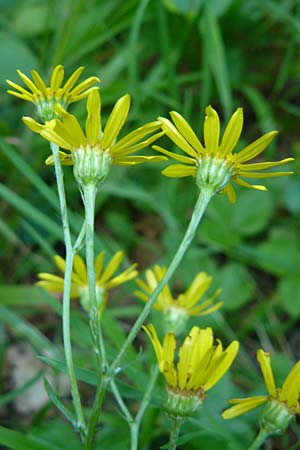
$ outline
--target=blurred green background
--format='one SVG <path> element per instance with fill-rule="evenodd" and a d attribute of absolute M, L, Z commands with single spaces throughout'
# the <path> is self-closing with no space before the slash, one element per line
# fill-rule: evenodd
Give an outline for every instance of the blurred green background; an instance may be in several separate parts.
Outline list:
<path fill-rule="evenodd" d="M 195 240 L 172 282 L 174 292 L 184 291 L 198 271 L 205 270 L 214 277 L 213 290 L 221 285 L 224 304 L 222 311 L 195 323 L 212 325 L 224 342 L 237 337 L 244 345 L 231 372 L 208 396 L 205 406 L 182 430 L 181 449 L 242 450 L 250 444 L 257 428 L 258 411 L 227 423 L 218 416 L 232 396 L 264 394 L 265 390 L 255 360 L 256 349 L 260 347 L 276 353 L 272 359 L 279 384 L 295 360 L 300 359 L 300 276 L 299 212 L 300 207 L 299 149 L 300 87 L 300 3 L 296 0 L 102 0 L 24 1 L 0 0 L 0 150 L 1 154 L 0 175 L 0 311 L 2 322 L 0 329 L 0 391 L 0 418 L 5 428 L 0 429 L 0 443 L 8 448 L 24 450 L 80 449 L 79 441 L 49 402 L 31 412 L 19 414 L 14 401 L 31 386 L 41 381 L 46 365 L 18 386 L 12 385 L 7 354 L 11 348 L 27 342 L 35 354 L 62 360 L 59 302 L 34 287 L 37 271 L 55 272 L 52 255 L 64 252 L 53 169 L 45 166 L 44 161 L 49 154 L 48 143 L 25 128 L 21 120 L 22 115 L 33 116 L 33 106 L 6 94 L 6 78 L 20 83 L 15 71 L 19 68 L 28 75 L 34 67 L 47 79 L 55 65 L 64 64 L 67 76 L 80 65 L 87 67 L 84 76 L 99 75 L 104 121 L 118 97 L 126 93 L 132 95 L 132 106 L 124 133 L 174 109 L 186 117 L 201 137 L 205 106 L 210 104 L 219 112 L 223 126 L 237 107 L 243 106 L 245 123 L 238 149 L 272 129 L 279 129 L 279 135 L 263 156 L 264 160 L 277 160 L 292 155 L 296 161 L 288 167 L 295 172 L 293 176 L 267 181 L 268 193 L 238 188 L 236 205 L 230 205 L 226 197 L 219 195 L 213 199 Z M 141 271 L 155 262 L 168 264 L 186 228 L 198 191 L 192 179 L 168 179 L 159 174 L 165 164 L 148 164 L 132 168 L 114 167 L 97 200 L 97 250 L 105 248 L 109 254 L 120 249 L 125 250 L 130 261 L 138 262 Z M 112 295 L 104 320 L 108 346 L 113 356 L 141 305 L 131 294 L 133 284 Z M 81 373 L 83 396 L 88 406 L 92 391 L 90 387 L 95 362 L 90 354 L 90 341 L 86 317 L 74 303 L 73 328 L 77 365 L 87 372 Z M 132 408 L 136 408 L 147 379 L 139 368 L 149 364 L 142 336 L 132 351 L 121 387 Z M 143 425 L 140 449 L 156 449 L 166 443 L 169 424 L 159 411 L 163 390 L 163 382 L 157 389 Z M 127 426 L 112 400 L 108 402 L 103 419 L 102 448 L 128 449 Z M 80 229 L 82 214 L 81 199 L 70 168 L 66 167 L 65 174 L 71 221 L 74 234 Z M 299 449 L 300 429 L 295 422 L 286 434 L 265 445 L 267 449 Z M 71 110 L 84 124 L 86 107 L 84 101 L 71 106 Z M 169 141 L 162 139 L 159 144 L 172 148 Z M 55 380 L 63 368 L 56 365 Z M 154 361 L 152 351 L 149 347 L 149 358 Z M 143 344 L 144 353 L 138 352 Z"/>

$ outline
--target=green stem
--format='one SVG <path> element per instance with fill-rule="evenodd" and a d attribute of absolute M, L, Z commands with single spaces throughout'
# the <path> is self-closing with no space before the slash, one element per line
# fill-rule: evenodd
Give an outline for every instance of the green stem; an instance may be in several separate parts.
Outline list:
<path fill-rule="evenodd" d="M 182 419 L 172 419 L 172 427 L 170 435 L 170 438 L 168 446 L 168 450 L 176 450 L 177 442 L 179 435 L 180 430 L 182 423 Z"/>
<path fill-rule="evenodd" d="M 74 254 L 72 245 L 67 210 L 65 191 L 64 189 L 63 172 L 59 156 L 59 149 L 57 145 L 50 143 L 51 148 L 54 160 L 57 185 L 59 198 L 64 237 L 66 252 L 66 265 L 64 281 L 63 304 L 63 339 L 65 355 L 74 407 L 78 423 L 78 427 L 82 435 L 85 433 L 86 426 L 81 403 L 74 367 L 72 352 L 70 329 L 70 302 L 71 278 L 73 267 Z"/>
<path fill-rule="evenodd" d="M 130 412 L 122 398 L 117 385 L 116 384 L 114 380 L 111 380 L 110 385 L 115 398 L 119 406 L 121 411 L 124 415 L 125 418 L 129 425 L 133 422 L 133 418 Z"/>
<path fill-rule="evenodd" d="M 109 376 L 113 377 L 118 369 L 121 361 L 127 349 L 134 340 L 136 336 L 150 312 L 153 305 L 156 299 L 164 287 L 168 282 L 174 273 L 182 259 L 186 251 L 193 239 L 201 219 L 202 218 L 208 204 L 215 192 L 214 190 L 208 187 L 205 189 L 201 189 L 200 193 L 195 206 L 189 225 L 176 253 L 175 254 L 164 276 L 153 292 L 133 326 L 120 351 L 112 363 L 109 369 Z"/>
<path fill-rule="evenodd" d="M 258 450 L 264 442 L 268 436 L 269 434 L 267 431 L 262 428 L 260 428 L 259 432 L 251 446 L 250 446 L 248 450 Z"/>
<path fill-rule="evenodd" d="M 130 426 L 131 436 L 131 445 L 130 450 L 138 450 L 138 446 L 139 430 L 142 419 L 147 408 L 150 402 L 153 390 L 159 374 L 159 368 L 157 364 L 152 371 L 152 373 L 148 382 L 147 388 L 145 392 L 138 412 L 135 418 L 131 423 L 129 422 Z"/>
<path fill-rule="evenodd" d="M 99 313 L 99 308 L 97 300 L 96 283 L 96 278 L 94 262 L 94 229 L 95 201 L 97 189 L 95 183 L 89 183 L 83 187 L 83 194 L 85 210 L 86 248 L 86 260 L 89 294 L 90 328 L 94 344 L 100 367 L 100 374 L 98 386 L 88 425 L 85 449 L 90 450 L 92 447 L 93 440 L 106 390 L 108 381 L 104 375 L 107 369 L 105 349 L 101 326 L 101 319 Z"/>

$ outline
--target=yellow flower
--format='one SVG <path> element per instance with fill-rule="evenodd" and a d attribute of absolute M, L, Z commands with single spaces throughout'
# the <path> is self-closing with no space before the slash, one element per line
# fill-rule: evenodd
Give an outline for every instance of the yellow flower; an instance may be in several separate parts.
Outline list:
<path fill-rule="evenodd" d="M 168 396 L 167 401 L 167 408 L 168 413 L 174 416 L 179 415 L 190 415 L 198 404 L 204 400 L 206 391 L 212 388 L 223 376 L 227 372 L 236 356 L 239 346 L 238 341 L 233 341 L 224 351 L 221 341 L 217 339 L 217 345 L 213 343 L 213 332 L 211 328 L 201 329 L 198 327 L 193 327 L 181 346 L 178 351 L 178 361 L 175 369 L 175 359 L 176 341 L 173 333 L 167 333 L 165 337 L 162 346 L 159 340 L 154 326 L 150 324 L 147 327 L 143 327 L 150 339 L 153 345 L 159 365 L 159 369 L 166 379 Z"/>
<path fill-rule="evenodd" d="M 118 286 L 136 277 L 138 273 L 135 269 L 138 264 L 133 264 L 119 275 L 113 276 L 117 270 L 125 254 L 121 251 L 116 252 L 105 268 L 104 261 L 105 252 L 101 251 L 98 255 L 95 261 L 96 285 L 96 291 L 99 310 L 101 312 L 107 301 L 107 294 L 109 290 Z M 87 270 L 85 263 L 79 255 L 75 255 L 74 262 L 74 268 L 72 273 L 71 294 L 71 298 L 79 298 L 83 307 L 87 310 L 89 309 L 89 296 Z M 51 292 L 63 293 L 64 288 L 64 278 L 48 273 L 39 273 L 38 276 L 41 279 L 36 284 Z M 54 258 L 55 263 L 63 274 L 65 271 L 65 260 L 57 254 Z"/>
<path fill-rule="evenodd" d="M 227 194 L 231 202 L 235 202 L 235 192 L 231 181 L 243 186 L 260 190 L 266 190 L 266 186 L 249 184 L 242 178 L 266 178 L 287 175 L 293 172 L 275 172 L 267 173 L 259 171 L 290 162 L 294 158 L 287 158 L 277 162 L 269 162 L 244 164 L 248 161 L 256 157 L 266 148 L 278 131 L 272 131 L 264 135 L 237 153 L 232 152 L 239 140 L 243 124 L 243 113 L 242 108 L 238 108 L 232 116 L 219 143 L 220 129 L 220 122 L 218 114 L 212 107 L 208 105 L 204 125 L 204 147 L 186 120 L 178 113 L 173 110 L 170 114 L 173 122 L 165 118 L 160 118 L 162 128 L 173 142 L 187 154 L 185 156 L 174 153 L 157 146 L 152 147 L 158 151 L 180 162 L 181 164 L 169 165 L 162 173 L 169 177 L 182 177 L 191 176 L 196 177 L 196 182 L 200 188 L 209 184 L 213 186 L 217 192 L 221 190 Z"/>
<path fill-rule="evenodd" d="M 202 298 L 212 283 L 212 277 L 207 275 L 205 272 L 199 272 L 185 292 L 174 298 L 168 285 L 165 286 L 152 307 L 164 313 L 165 331 L 173 331 L 177 334 L 181 333 L 184 329 L 187 320 L 189 316 L 201 316 L 209 314 L 215 311 L 221 307 L 222 302 L 215 303 L 216 298 L 220 293 L 222 289 L 218 289 L 211 297 L 202 302 Z M 145 281 L 139 278 L 134 280 L 141 290 L 135 291 L 134 294 L 143 301 L 147 302 L 158 284 L 162 279 L 166 272 L 166 267 L 162 267 L 155 265 L 152 270 L 148 269 L 145 273 Z"/>
<path fill-rule="evenodd" d="M 71 153 L 60 152 L 62 164 L 68 165 L 72 165 L 75 159 L 91 151 L 104 157 L 110 162 L 114 164 L 127 166 L 142 163 L 148 161 L 163 161 L 166 157 L 150 156 L 127 156 L 149 145 L 160 136 L 163 132 L 159 133 L 144 140 L 145 136 L 159 129 L 161 124 L 157 121 L 151 122 L 133 131 L 122 138 L 117 142 L 116 140 L 127 118 L 130 106 L 130 96 L 127 94 L 120 98 L 115 105 L 103 130 L 101 124 L 101 106 L 100 95 L 98 91 L 94 91 L 89 94 L 87 104 L 87 117 L 85 129 L 85 135 L 75 116 L 67 112 L 58 104 L 55 109 L 61 120 L 54 119 L 42 126 L 32 119 L 24 116 L 23 120 L 26 125 L 34 131 L 39 133 L 46 139 Z M 51 155 L 45 163 L 53 164 L 53 158 Z"/>
<path fill-rule="evenodd" d="M 66 109 L 68 105 L 84 98 L 92 91 L 99 88 L 91 86 L 100 80 L 96 77 L 89 77 L 75 87 L 74 86 L 84 69 L 84 67 L 77 68 L 62 87 L 64 76 L 64 66 L 58 65 L 53 70 L 50 81 L 50 85 L 48 88 L 45 83 L 37 71 L 31 70 L 32 80 L 19 70 L 17 70 L 18 75 L 28 88 L 28 90 L 17 84 L 9 80 L 6 82 L 16 91 L 8 90 L 7 92 L 23 100 L 33 102 L 36 107 L 38 116 L 44 121 L 53 119 L 56 115 L 54 109 L 56 104 L 60 104 Z"/>
<path fill-rule="evenodd" d="M 281 388 L 276 388 L 274 377 L 271 366 L 270 357 L 269 353 L 265 352 L 260 348 L 257 353 L 257 359 L 259 363 L 265 383 L 269 395 L 251 397 L 242 399 L 234 399 L 230 400 L 230 403 L 235 405 L 224 411 L 222 415 L 224 419 L 231 419 L 247 412 L 265 403 L 269 406 L 266 413 L 263 416 L 263 421 L 267 420 L 266 416 L 270 416 L 270 411 L 273 412 L 276 407 L 276 415 L 275 419 L 282 417 L 290 419 L 291 417 L 300 412 L 299 398 L 300 392 L 300 360 L 296 363 L 287 376 Z M 276 426 L 281 425 L 277 423 Z"/>

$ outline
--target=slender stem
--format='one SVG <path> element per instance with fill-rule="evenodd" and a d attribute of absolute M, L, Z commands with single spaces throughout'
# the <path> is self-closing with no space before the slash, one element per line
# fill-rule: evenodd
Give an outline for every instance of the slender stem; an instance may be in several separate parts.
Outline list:
<path fill-rule="evenodd" d="M 85 221 L 84 221 L 81 228 L 80 232 L 73 246 L 73 250 L 74 254 L 78 253 L 80 249 L 81 249 L 84 244 L 85 234 L 86 230 L 86 226 Z"/>
<path fill-rule="evenodd" d="M 264 442 L 268 436 L 269 434 L 267 431 L 262 428 L 260 428 L 259 432 L 251 446 L 250 446 L 248 450 L 258 450 Z"/>
<path fill-rule="evenodd" d="M 84 448 L 86 450 L 91 450 L 93 442 L 95 432 L 99 419 L 101 409 L 105 396 L 107 387 L 109 380 L 102 373 L 97 389 L 93 406 L 88 425 L 87 435 Z"/>
<path fill-rule="evenodd" d="M 64 189 L 63 172 L 59 156 L 59 149 L 57 145 L 50 143 L 55 165 L 55 171 L 59 198 L 64 237 L 66 252 L 66 265 L 64 281 L 63 304 L 63 338 L 65 357 L 69 375 L 70 385 L 73 401 L 75 411 L 78 422 L 78 427 L 83 434 L 86 428 L 79 392 L 77 384 L 73 360 L 72 351 L 70 329 L 70 302 L 71 278 L 73 266 L 74 254 L 72 247 L 72 245 L 67 210 L 65 191 Z"/>
<path fill-rule="evenodd" d="M 101 327 L 101 320 L 99 312 L 99 306 L 97 301 L 96 282 L 96 278 L 94 262 L 94 226 L 95 204 L 96 193 L 97 189 L 95 183 L 91 183 L 84 186 L 83 194 L 85 210 L 86 256 L 87 274 L 88 278 L 89 294 L 90 328 L 100 367 L 100 375 L 97 390 L 88 425 L 87 436 L 85 446 L 86 450 L 91 449 L 96 428 L 99 418 L 101 407 L 103 402 L 108 381 L 105 376 L 106 368 L 107 370 L 105 347 Z"/>
<path fill-rule="evenodd" d="M 131 450 L 138 450 L 138 446 L 139 430 L 142 419 L 147 408 L 150 402 L 153 390 L 159 374 L 159 368 L 157 364 L 152 372 L 143 398 L 138 412 L 135 418 L 131 423 L 130 429 L 131 433 Z"/>
<path fill-rule="evenodd" d="M 117 402 L 119 406 L 121 411 L 124 415 L 125 418 L 129 425 L 133 422 L 133 418 L 130 412 L 122 398 L 118 388 L 114 380 L 111 380 L 110 383 L 112 391 Z"/>
<path fill-rule="evenodd" d="M 176 450 L 177 442 L 179 435 L 180 430 L 182 423 L 182 419 L 172 419 L 172 427 L 170 435 L 170 438 L 168 446 L 168 450 Z"/>
<path fill-rule="evenodd" d="M 175 254 L 164 276 L 153 292 L 133 326 L 120 351 L 112 363 L 109 369 L 109 375 L 113 377 L 120 364 L 121 360 L 127 349 L 132 343 L 143 324 L 149 314 L 154 303 L 159 294 L 171 278 L 182 259 L 186 251 L 193 239 L 198 226 L 208 204 L 215 192 L 208 188 L 201 190 L 194 209 L 189 225 L 176 253 Z"/>

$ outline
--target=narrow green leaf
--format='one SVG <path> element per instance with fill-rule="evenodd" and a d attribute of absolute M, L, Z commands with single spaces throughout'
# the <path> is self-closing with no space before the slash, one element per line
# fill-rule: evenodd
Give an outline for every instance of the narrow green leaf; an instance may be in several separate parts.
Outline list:
<path fill-rule="evenodd" d="M 2 151 L 5 155 L 12 163 L 23 176 L 30 181 L 30 182 L 36 189 L 45 199 L 49 203 L 57 210 L 59 209 L 59 203 L 57 197 L 53 191 L 44 181 L 32 167 L 27 162 L 13 146 L 8 144 L 4 139 L 0 137 L 0 147 Z"/>
<path fill-rule="evenodd" d="M 52 443 L 47 442 L 40 438 L 38 438 L 29 434 L 25 434 L 0 426 L 0 444 L 2 444 L 6 447 L 10 449 L 17 450 L 61 450 L 61 448 Z"/>
<path fill-rule="evenodd" d="M 58 356 L 59 352 L 57 348 L 52 344 L 50 340 L 45 336 L 36 328 L 32 325 L 27 322 L 15 313 L 4 306 L 0 306 L 0 315 L 1 319 L 5 324 L 10 326 L 14 334 L 18 336 L 27 339 L 31 343 L 34 348 L 43 353 L 46 352 L 52 355 Z"/>
<path fill-rule="evenodd" d="M 76 367 L 75 369 L 76 377 L 77 379 L 86 383 L 93 386 L 97 386 L 98 382 L 98 377 L 97 373 L 90 370 L 80 368 Z M 65 362 L 52 358 L 45 356 L 39 356 L 38 358 L 42 361 L 54 368 L 64 373 L 68 373 L 67 367 Z"/>
<path fill-rule="evenodd" d="M 0 196 L 6 201 L 17 209 L 21 213 L 26 217 L 32 220 L 39 225 L 49 232 L 55 237 L 62 240 L 62 231 L 60 226 L 55 222 L 36 208 L 30 203 L 23 199 L 8 188 L 4 184 L 0 183 Z"/>
<path fill-rule="evenodd" d="M 76 418 L 73 413 L 66 408 L 60 400 L 58 396 L 49 383 L 45 377 L 44 379 L 44 383 L 45 389 L 49 397 L 53 403 L 57 408 L 75 428 L 76 425 Z"/>

